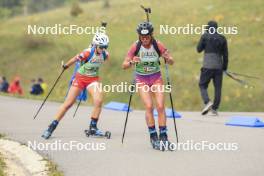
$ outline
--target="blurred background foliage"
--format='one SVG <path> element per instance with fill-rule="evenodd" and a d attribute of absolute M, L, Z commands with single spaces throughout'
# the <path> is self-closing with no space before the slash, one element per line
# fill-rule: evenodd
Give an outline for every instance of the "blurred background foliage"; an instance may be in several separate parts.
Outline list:
<path fill-rule="evenodd" d="M 0 75 L 5 75 L 10 81 L 16 75 L 20 75 L 22 79 L 22 84 L 26 93 L 23 97 L 43 99 L 43 97 L 34 97 L 29 95 L 30 82 L 31 78 L 41 77 L 51 86 L 58 75 L 60 71 L 61 60 L 66 61 L 84 49 L 87 48 L 93 36 L 89 35 L 27 35 L 27 25 L 53 26 L 57 24 L 67 25 L 74 24 L 81 26 L 99 26 L 102 21 L 108 21 L 107 33 L 110 37 L 110 44 L 109 51 L 112 59 L 102 67 L 101 74 L 103 84 L 117 84 L 122 81 L 131 82 L 133 70 L 125 71 L 121 69 L 122 62 L 131 44 L 138 38 L 135 29 L 138 23 L 145 20 L 145 15 L 139 5 L 151 6 L 152 10 L 151 19 L 155 28 L 155 37 L 163 42 L 171 52 L 175 60 L 175 65 L 170 67 L 170 75 L 173 87 L 173 97 L 176 109 L 198 111 L 202 106 L 198 85 L 201 63 L 203 55 L 196 52 L 196 45 L 201 35 L 159 35 L 159 28 L 161 24 L 172 26 L 186 26 L 186 24 L 193 24 L 199 26 L 206 24 L 208 20 L 214 19 L 218 21 L 220 26 L 238 26 L 238 35 L 226 35 L 228 40 L 230 57 L 229 68 L 232 71 L 263 77 L 264 59 L 264 40 L 263 36 L 264 30 L 264 0 L 253 0 L 249 1 L 241 0 L 232 1 L 226 0 L 217 0 L 213 1 L 207 0 L 188 0 L 184 1 L 174 0 L 155 1 L 139 0 L 96 0 L 92 1 L 84 0 L 80 1 L 72 0 L 0 0 Z M 264 95 L 264 86 L 263 81 L 249 80 L 256 87 L 252 89 L 243 87 L 226 76 L 224 80 L 222 103 L 220 111 L 263 111 L 264 107 L 263 99 Z M 68 84 L 73 67 L 64 74 L 49 100 L 63 101 L 67 90 Z M 128 102 L 128 93 L 105 93 L 105 101 L 115 101 Z M 143 108 L 138 95 L 132 101 L 133 108 Z M 72 15 L 73 7 L 77 5 L 83 12 L 77 15 Z M 213 95 L 212 86 L 209 92 Z M 165 104 L 169 107 L 169 100 Z"/>

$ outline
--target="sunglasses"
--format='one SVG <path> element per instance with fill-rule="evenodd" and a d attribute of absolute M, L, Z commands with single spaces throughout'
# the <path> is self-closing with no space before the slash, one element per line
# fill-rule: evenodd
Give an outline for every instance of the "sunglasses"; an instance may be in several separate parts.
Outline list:
<path fill-rule="evenodd" d="M 140 40 L 150 40 L 151 38 L 151 36 L 149 35 L 141 35 L 140 38 Z"/>
<path fill-rule="evenodd" d="M 109 47 L 107 46 L 99 46 L 100 49 L 107 49 Z"/>

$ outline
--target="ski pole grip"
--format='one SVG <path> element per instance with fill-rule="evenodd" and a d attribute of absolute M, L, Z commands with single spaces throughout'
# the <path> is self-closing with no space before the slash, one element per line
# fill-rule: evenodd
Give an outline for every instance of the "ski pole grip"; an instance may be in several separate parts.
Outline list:
<path fill-rule="evenodd" d="M 63 64 L 62 67 L 65 71 L 67 68 L 69 68 L 69 66 L 65 64 Z"/>

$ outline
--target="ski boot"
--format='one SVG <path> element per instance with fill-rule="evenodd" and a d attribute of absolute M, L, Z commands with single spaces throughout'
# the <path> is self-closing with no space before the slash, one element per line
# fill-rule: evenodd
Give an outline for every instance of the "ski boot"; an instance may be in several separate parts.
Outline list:
<path fill-rule="evenodd" d="M 159 137 L 160 139 L 159 143 L 160 145 L 160 150 L 165 151 L 173 151 L 170 147 L 171 143 L 169 142 L 168 137 L 166 133 L 162 133 L 162 135 L 161 133 Z"/>
<path fill-rule="evenodd" d="M 45 130 L 41 137 L 43 137 L 45 139 L 49 139 L 53 132 L 56 128 L 58 124 L 58 121 L 53 121 L 49 126 L 47 130 Z"/>
<path fill-rule="evenodd" d="M 160 139 L 159 141 L 157 133 L 154 133 L 150 135 L 150 141 L 153 148 L 153 149 L 158 150 L 160 150 Z"/>
<path fill-rule="evenodd" d="M 96 137 L 106 137 L 108 139 L 112 138 L 111 137 L 111 132 L 109 131 L 103 132 L 96 127 L 92 126 L 90 126 L 90 128 L 84 131 L 87 137 L 93 136 Z"/>

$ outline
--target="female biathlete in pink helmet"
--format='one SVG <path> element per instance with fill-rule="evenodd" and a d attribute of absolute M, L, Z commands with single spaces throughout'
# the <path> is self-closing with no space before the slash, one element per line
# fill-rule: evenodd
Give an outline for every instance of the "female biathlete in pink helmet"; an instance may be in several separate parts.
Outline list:
<path fill-rule="evenodd" d="M 164 86 L 161 74 L 159 56 L 163 57 L 168 64 L 172 65 L 174 62 L 168 51 L 165 47 L 161 42 L 155 40 L 153 36 L 153 25 L 149 22 L 144 22 L 139 24 L 137 28 L 137 32 L 139 36 L 139 41 L 133 44 L 128 53 L 123 63 L 122 67 L 125 69 L 135 66 L 135 81 L 139 88 L 138 89 L 141 98 L 144 104 L 146 111 L 146 120 L 150 135 L 150 140 L 151 144 L 154 149 L 160 150 L 160 143 L 161 141 L 165 143 L 169 142 L 168 139 L 166 123 L 166 118 L 164 104 L 164 93 L 162 90 Z M 156 104 L 156 108 L 158 113 L 159 138 L 155 127 L 155 121 L 153 115 L 153 102 L 152 98 L 154 98 Z M 145 89 L 146 85 L 149 89 Z"/>
<path fill-rule="evenodd" d="M 109 40 L 107 35 L 103 33 L 97 33 L 94 37 L 91 47 L 85 50 L 71 59 L 64 65 L 64 69 L 68 68 L 76 62 L 79 61 L 83 63 L 78 70 L 73 81 L 69 91 L 66 99 L 55 116 L 55 118 L 49 126 L 47 130 L 43 133 L 42 138 L 48 139 L 56 128 L 59 122 L 63 117 L 69 108 L 73 105 L 76 100 L 76 98 L 85 88 L 90 93 L 93 99 L 94 108 L 91 115 L 90 130 L 91 135 L 102 135 L 102 133 L 97 127 L 97 123 L 101 110 L 103 98 L 102 93 L 95 84 L 99 84 L 99 68 L 105 61 L 109 59 L 109 55 L 106 50 L 108 46 Z"/>

